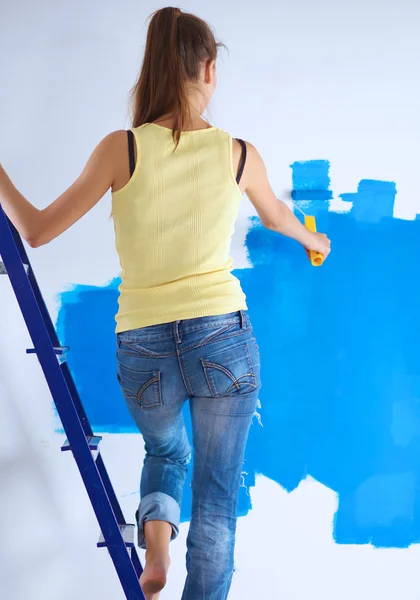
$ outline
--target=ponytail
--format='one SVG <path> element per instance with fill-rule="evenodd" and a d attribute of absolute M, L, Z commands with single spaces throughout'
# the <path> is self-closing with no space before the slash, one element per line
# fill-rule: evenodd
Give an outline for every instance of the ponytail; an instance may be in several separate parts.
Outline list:
<path fill-rule="evenodd" d="M 200 72 L 201 62 L 209 60 L 216 60 L 218 47 L 211 29 L 204 21 L 193 15 L 181 12 L 180 8 L 168 7 L 157 11 L 153 15 L 149 25 L 143 62 L 140 74 L 132 92 L 134 104 L 133 117 L 133 128 L 154 121 L 166 114 L 170 114 L 174 117 L 173 136 L 175 147 L 179 144 L 181 133 L 190 123 L 190 109 L 187 92 L 188 83 L 197 81 Z"/>

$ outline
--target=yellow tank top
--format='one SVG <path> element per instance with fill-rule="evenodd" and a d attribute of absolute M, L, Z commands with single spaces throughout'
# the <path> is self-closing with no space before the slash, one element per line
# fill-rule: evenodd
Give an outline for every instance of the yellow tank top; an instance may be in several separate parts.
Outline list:
<path fill-rule="evenodd" d="M 191 318 L 224 314 L 246 308 L 245 296 L 238 281 L 232 274 L 232 260 L 229 255 L 230 243 L 242 196 L 236 181 L 232 163 L 232 139 L 229 134 L 215 127 L 182 133 L 180 143 L 175 153 L 171 130 L 154 124 L 147 124 L 133 129 L 137 150 L 137 161 L 132 177 L 124 187 L 112 194 L 112 207 L 117 250 L 120 259 L 121 269 L 116 332 Z"/>

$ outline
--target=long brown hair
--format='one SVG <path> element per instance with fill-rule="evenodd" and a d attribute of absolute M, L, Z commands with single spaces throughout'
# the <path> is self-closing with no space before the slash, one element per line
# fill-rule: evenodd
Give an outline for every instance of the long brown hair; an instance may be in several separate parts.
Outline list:
<path fill-rule="evenodd" d="M 187 94 L 187 84 L 198 80 L 201 64 L 205 61 L 216 60 L 218 48 L 223 45 L 216 42 L 213 32 L 207 23 L 194 15 L 181 12 L 180 8 L 168 7 L 154 12 L 149 25 L 143 62 L 138 79 L 131 92 L 133 104 L 133 128 L 151 122 L 169 113 L 174 117 L 173 136 L 176 147 L 179 143 L 181 132 L 190 124 L 190 109 Z"/>

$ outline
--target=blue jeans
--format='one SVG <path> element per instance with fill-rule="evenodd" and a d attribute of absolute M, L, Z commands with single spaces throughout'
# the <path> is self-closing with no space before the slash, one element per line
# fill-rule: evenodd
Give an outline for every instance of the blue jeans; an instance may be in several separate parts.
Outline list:
<path fill-rule="evenodd" d="M 256 408 L 260 382 L 260 366 L 259 353 L 247 311 L 241 311 L 218 316 L 197 318 L 117 333 L 118 378 L 129 410 L 144 439 L 146 454 L 141 477 L 139 509 L 136 514 L 139 547 L 145 548 L 144 521 L 163 520 L 172 524 L 172 540 L 178 535 L 181 503 L 191 450 L 182 414 L 183 403 L 189 398 L 193 433 L 192 513 L 187 542 L 187 575 L 182 600 L 226 600 L 230 588 L 234 566 L 234 551 L 238 496 L 247 437 Z"/>

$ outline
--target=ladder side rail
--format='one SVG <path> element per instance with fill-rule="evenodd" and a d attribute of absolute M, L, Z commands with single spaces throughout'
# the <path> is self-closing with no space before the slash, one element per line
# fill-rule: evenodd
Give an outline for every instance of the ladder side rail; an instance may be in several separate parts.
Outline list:
<path fill-rule="evenodd" d="M 31 266 L 27 253 L 20 235 L 12 223 L 5 214 L 0 205 L 1 216 L 6 221 L 5 228 L 8 225 L 10 231 L 18 251 L 21 261 L 28 266 L 28 271 L 27 275 L 31 285 L 43 318 L 48 330 L 52 344 L 56 347 L 60 345 L 58 337 L 50 315 L 41 292 L 34 273 Z M 13 265 L 11 267 L 13 270 Z"/>
<path fill-rule="evenodd" d="M 131 600 L 144 600 L 135 569 L 127 550 L 108 496 L 90 449 L 70 392 L 57 359 L 49 332 L 23 264 L 21 255 L 4 211 L 0 208 L 0 252 L 39 360 L 55 403 L 67 437 L 71 445 L 74 457 L 105 539 L 110 555 L 127 598 Z"/>

